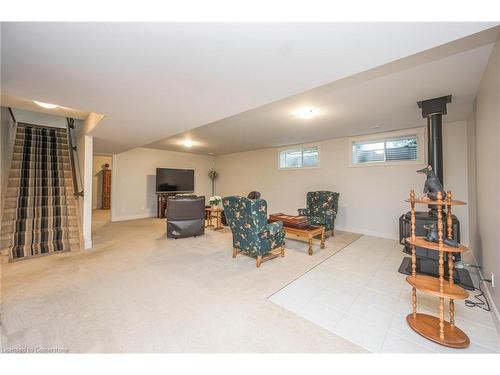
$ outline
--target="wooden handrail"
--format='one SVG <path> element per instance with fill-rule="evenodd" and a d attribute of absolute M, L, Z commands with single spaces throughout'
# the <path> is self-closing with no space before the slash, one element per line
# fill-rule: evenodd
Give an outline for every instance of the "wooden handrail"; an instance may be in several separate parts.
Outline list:
<path fill-rule="evenodd" d="M 68 147 L 72 173 L 73 184 L 73 188 L 74 194 L 76 198 L 83 197 L 84 191 L 79 191 L 77 177 L 75 160 L 74 159 L 74 154 L 77 150 L 76 146 L 73 146 L 71 131 L 74 127 L 74 118 L 67 118 L 67 131 Z"/>

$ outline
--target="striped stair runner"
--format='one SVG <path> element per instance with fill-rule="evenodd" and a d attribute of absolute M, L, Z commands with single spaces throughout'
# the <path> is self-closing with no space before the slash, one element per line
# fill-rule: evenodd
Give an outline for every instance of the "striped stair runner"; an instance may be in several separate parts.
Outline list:
<path fill-rule="evenodd" d="M 44 128 L 19 124 L 17 130 L 14 146 L 1 227 L 1 244 L 0 249 L 8 249 L 11 260 L 18 260 L 56 252 L 80 249 L 80 240 L 77 216 L 78 212 L 76 202 L 73 194 L 72 175 L 69 160 L 69 154 L 66 129 L 56 128 Z"/>

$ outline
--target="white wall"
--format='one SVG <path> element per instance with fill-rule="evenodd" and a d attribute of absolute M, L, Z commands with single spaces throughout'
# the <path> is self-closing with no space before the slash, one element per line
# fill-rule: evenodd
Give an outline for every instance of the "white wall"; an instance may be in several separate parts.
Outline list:
<path fill-rule="evenodd" d="M 0 163 L 1 169 L 0 194 L 1 198 L 0 207 L 4 206 L 3 205 L 4 199 L 3 200 L 6 190 L 8 176 L 10 169 L 10 164 L 12 149 L 12 140 L 15 135 L 15 124 L 9 112 L 8 108 L 4 107 L 0 107 L 1 112 L 0 121 Z"/>
<path fill-rule="evenodd" d="M 420 195 L 425 177 L 414 172 L 424 165 L 419 164 L 367 167 L 351 167 L 349 157 L 350 149 L 349 138 L 339 138 L 320 142 L 320 168 L 297 170 L 278 170 L 278 149 L 274 148 L 219 156 L 216 160 L 216 168 L 219 174 L 217 189 L 218 195 L 245 195 L 252 190 L 258 190 L 267 201 L 269 212 L 280 212 L 296 214 L 297 208 L 305 207 L 306 192 L 316 190 L 330 190 L 340 192 L 339 211 L 336 224 L 339 229 L 391 238 L 398 238 L 398 219 L 401 214 L 409 210 L 408 204 L 404 202 L 412 188 Z M 445 188 L 452 190 L 457 199 L 467 200 L 467 167 L 466 122 L 444 123 L 444 172 Z M 456 213 L 462 223 L 463 228 L 467 228 L 467 208 L 458 208 Z M 468 241 L 468 230 L 462 230 L 462 241 L 465 245 Z"/>
<path fill-rule="evenodd" d="M 155 190 L 155 180 L 156 168 L 166 167 L 171 168 L 195 169 L 195 194 L 202 195 L 208 198 L 211 192 L 211 187 L 207 172 L 214 166 L 214 158 L 209 156 L 144 148 L 136 148 L 129 151 L 115 155 L 113 159 L 112 188 L 112 221 L 116 221 L 156 216 L 157 204 Z"/>
<path fill-rule="evenodd" d="M 475 170 L 471 169 L 469 177 L 475 190 L 474 202 L 476 206 L 472 208 L 471 216 L 474 220 L 474 224 L 471 228 L 471 236 L 475 258 L 482 267 L 483 276 L 489 280 L 492 272 L 496 275 L 498 285 L 494 288 L 487 287 L 494 304 L 494 309 L 497 319 L 497 323 L 500 327 L 500 316 L 498 310 L 500 306 L 500 247 L 498 239 L 500 218 L 500 200 L 499 196 L 500 178 L 500 154 L 499 150 L 500 134 L 500 40 L 497 40 L 486 69 L 481 81 L 476 99 L 475 114 L 468 122 L 470 138 L 469 143 L 476 153 L 470 154 L 469 163 Z"/>
<path fill-rule="evenodd" d="M 452 191 L 454 199 L 465 201 L 468 203 L 469 197 L 468 170 L 467 155 L 468 155 L 467 138 L 467 121 L 458 121 L 460 122 L 445 123 L 443 127 L 443 137 L 444 181 L 445 189 Z M 458 206 L 453 208 L 453 212 L 459 217 L 461 228 L 461 243 L 465 245 L 469 245 L 469 215 L 467 206 Z"/>
<path fill-rule="evenodd" d="M 101 208 L 102 204 L 102 166 L 107 163 L 110 165 L 109 169 L 113 170 L 112 165 L 112 156 L 100 155 L 94 155 L 93 160 L 93 170 L 92 175 L 93 173 L 92 196 L 92 205 L 93 209 Z"/>
<path fill-rule="evenodd" d="M 469 236 L 469 244 L 472 254 L 479 263 L 480 259 L 480 254 L 478 253 L 479 247 L 477 227 L 477 188 L 476 165 L 476 154 L 475 113 L 475 103 L 472 115 L 467 120 L 467 147 L 468 151 L 467 158 L 468 184 L 468 188 L 469 194 L 467 203 L 469 224 L 468 228 Z"/>
<path fill-rule="evenodd" d="M 62 116 L 52 115 L 47 113 L 37 112 L 20 109 L 13 109 L 14 114 L 17 122 L 49 126 L 54 127 L 63 128 L 67 128 L 67 122 L 66 117 Z"/>

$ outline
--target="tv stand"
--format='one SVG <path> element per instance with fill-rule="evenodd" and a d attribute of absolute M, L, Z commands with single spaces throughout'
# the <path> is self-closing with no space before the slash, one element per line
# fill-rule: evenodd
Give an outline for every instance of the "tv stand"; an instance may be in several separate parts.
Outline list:
<path fill-rule="evenodd" d="M 157 218 L 162 218 L 160 219 L 166 218 L 166 213 L 167 201 L 168 197 L 172 196 L 176 196 L 178 193 L 173 192 L 170 192 L 166 193 L 156 193 L 157 197 Z"/>
<path fill-rule="evenodd" d="M 157 197 L 157 218 L 162 218 L 160 219 L 166 218 L 167 199 L 172 196 L 180 195 L 184 195 L 193 193 L 194 195 L 194 192 L 165 192 L 161 193 L 156 193 Z"/>

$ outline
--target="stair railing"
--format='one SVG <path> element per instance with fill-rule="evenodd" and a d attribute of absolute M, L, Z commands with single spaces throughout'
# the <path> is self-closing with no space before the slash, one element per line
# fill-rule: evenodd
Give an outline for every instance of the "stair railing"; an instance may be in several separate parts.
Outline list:
<path fill-rule="evenodd" d="M 67 135 L 69 151 L 69 155 L 71 167 L 73 184 L 73 188 L 74 194 L 77 199 L 84 196 L 84 190 L 79 190 L 78 185 L 77 172 L 77 166 L 75 162 L 75 153 L 77 152 L 77 146 L 73 145 L 72 136 L 71 130 L 74 129 L 74 118 L 66 118 L 67 122 Z M 81 174 L 82 173 L 78 173 L 80 180 L 80 185 L 83 186 L 81 179 Z M 80 172 L 80 169 L 78 165 L 78 171 Z M 76 157 L 78 157 L 77 153 Z"/>
<path fill-rule="evenodd" d="M 1 190 L 0 205 L 0 210 L 3 214 L 3 212 L 8 184 L 8 179 L 11 168 L 12 158 L 17 131 L 18 123 L 15 117 L 11 107 L 6 107 L 11 117 L 11 121 L 6 122 L 10 128 L 9 131 L 10 131 L 7 149 L 3 154 L 8 156 L 6 156 L 6 162 L 0 167 L 2 176 L 0 180 L 4 183 L 0 186 Z M 5 127 L 2 131 L 6 131 Z M 2 126 L 6 126 L 3 123 Z"/>

